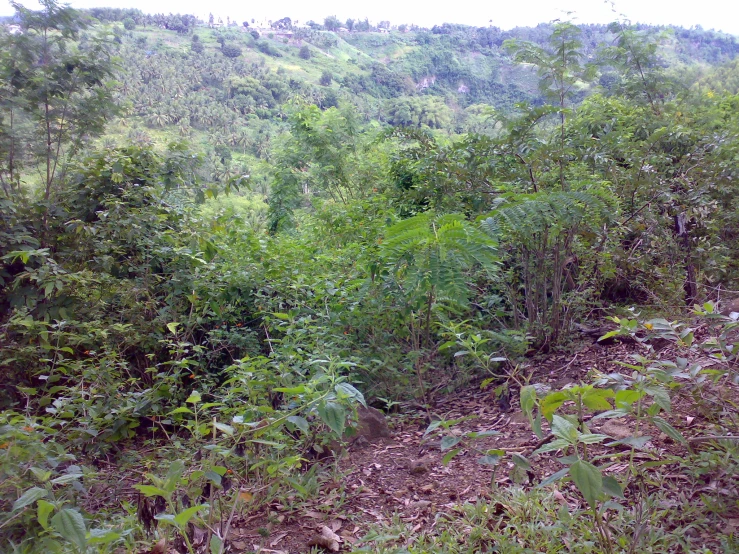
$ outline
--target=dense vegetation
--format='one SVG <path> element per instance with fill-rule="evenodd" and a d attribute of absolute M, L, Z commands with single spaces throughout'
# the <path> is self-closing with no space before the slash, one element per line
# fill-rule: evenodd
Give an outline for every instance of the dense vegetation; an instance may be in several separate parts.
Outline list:
<path fill-rule="evenodd" d="M 503 404 L 514 390 L 542 443 L 536 454 L 564 450 L 563 469 L 547 482 L 570 479 L 583 496 L 582 509 L 565 513 L 591 533 L 585 552 L 705 552 L 702 535 L 684 535 L 659 525 L 658 490 L 634 452 L 645 444 L 632 436 L 628 473 L 619 480 L 608 473 L 610 458 L 587 450 L 608 437 L 588 431 L 582 411 L 634 417 L 684 445 L 688 440 L 665 419 L 673 395 L 706 396 L 705 383 L 736 383 L 735 320 L 719 315 L 716 302 L 738 289 L 739 104 L 735 38 L 700 30 L 554 24 L 510 31 L 449 25 L 376 32 L 358 22 L 327 21 L 303 28 L 281 19 L 265 37 L 247 25 L 209 28 L 188 15 L 149 16 L 137 11 L 101 9 L 80 13 L 46 0 L 40 13 L 16 5 L 18 32 L 0 31 L 0 335 L 3 378 L 0 391 L 0 538 L 8 552 L 131 551 L 150 546 L 154 522 L 180 552 L 195 552 L 204 528 L 210 553 L 224 552 L 223 527 L 240 504 L 267 505 L 290 489 L 309 495 L 299 477 L 353 426 L 358 403 L 389 409 L 409 399 L 427 413 L 430 432 L 454 426 L 432 415 L 435 394 L 482 380 Z M 617 324 L 606 337 L 637 337 L 649 354 L 631 363 L 632 381 L 594 372 L 580 386 L 546 394 L 530 385 L 532 357 L 568 351 L 581 323 L 608 316 Z M 132 473 L 139 496 L 108 505 L 96 498 L 108 463 Z M 736 476 L 738 444 L 732 440 L 693 452 L 730 482 Z M 720 435 L 737 435 L 737 400 L 718 395 L 710 421 Z M 541 518 L 565 518 L 537 491 L 510 490 L 506 502 L 521 502 Z M 422 537 L 413 551 L 462 551 L 448 520 L 438 537 Z M 702 517 L 736 516 L 736 497 L 717 499 L 707 492 Z M 696 313 L 711 322 L 710 336 L 699 339 L 686 322 Z M 665 536 L 634 530 L 624 512 L 652 522 Z M 523 456 L 490 451 L 483 464 L 511 458 L 519 470 L 529 463 Z M 459 520 L 486 529 L 482 512 L 466 510 Z M 449 460 L 460 452 L 458 435 L 441 440 Z M 652 341 L 673 343 L 679 356 L 662 358 Z M 716 364 L 686 368 L 695 352 Z M 737 538 L 712 535 L 729 553 Z"/>

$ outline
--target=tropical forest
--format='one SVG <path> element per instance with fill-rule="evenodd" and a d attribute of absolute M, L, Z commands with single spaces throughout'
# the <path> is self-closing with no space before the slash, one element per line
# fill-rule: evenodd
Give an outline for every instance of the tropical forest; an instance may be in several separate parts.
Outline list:
<path fill-rule="evenodd" d="M 316 21 L 235 19 L 112 8 L 74 9 L 55 0 L 41 0 L 39 10 L 10 1 L 15 14 L 0 20 L 0 552 L 9 554 L 88 553 L 186 554 L 363 552 L 372 554 L 739 553 L 739 37 L 703 28 L 634 24 L 619 16 L 607 25 L 564 20 L 508 29 L 443 23 L 431 27 L 328 16 Z"/>

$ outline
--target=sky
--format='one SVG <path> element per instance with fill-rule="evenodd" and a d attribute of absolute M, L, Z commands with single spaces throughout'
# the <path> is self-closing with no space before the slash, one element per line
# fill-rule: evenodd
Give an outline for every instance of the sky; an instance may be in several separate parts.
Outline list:
<path fill-rule="evenodd" d="M 206 19 L 209 12 L 225 20 L 227 16 L 238 21 L 255 19 L 259 21 L 276 20 L 286 16 L 301 22 L 312 20 L 321 22 L 326 15 L 337 15 L 342 21 L 348 18 L 368 18 L 373 22 L 388 20 L 393 24 L 409 23 L 428 27 L 446 22 L 483 26 L 491 24 L 504 29 L 520 26 L 532 26 L 558 19 L 570 19 L 577 23 L 607 23 L 624 16 L 633 23 L 670 24 L 688 27 L 699 26 L 739 35 L 739 3 L 735 0 L 618 0 L 614 2 L 599 0 L 457 0 L 443 2 L 436 0 L 374 0 L 367 2 L 340 0 L 271 0 L 267 2 L 245 2 L 230 0 L 97 0 L 66 0 L 73 8 L 106 7 L 133 7 L 149 13 L 165 12 L 191 13 Z M 10 15 L 14 11 L 7 0 L 0 0 L 0 15 Z M 20 0 L 27 8 L 35 8 L 35 0 Z"/>

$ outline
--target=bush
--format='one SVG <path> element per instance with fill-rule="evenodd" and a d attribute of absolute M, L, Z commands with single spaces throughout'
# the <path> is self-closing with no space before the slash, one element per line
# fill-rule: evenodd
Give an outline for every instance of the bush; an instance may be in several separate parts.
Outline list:
<path fill-rule="evenodd" d="M 221 50 L 224 55 L 230 58 L 236 58 L 241 56 L 242 52 L 241 48 L 237 44 L 233 43 L 224 43 Z"/>
<path fill-rule="evenodd" d="M 131 31 L 135 29 L 136 27 L 134 20 L 132 18 L 128 17 L 123 20 L 123 25 L 126 30 Z"/>
<path fill-rule="evenodd" d="M 300 48 L 299 55 L 301 59 L 307 60 L 311 59 L 312 55 L 312 51 L 308 45 L 305 45 Z"/>
<path fill-rule="evenodd" d="M 256 44 L 257 49 L 261 52 L 270 56 L 275 57 L 282 57 L 282 54 L 274 47 L 266 41 L 261 41 Z"/>
<path fill-rule="evenodd" d="M 333 78 L 332 74 L 327 70 L 324 70 L 321 76 L 319 81 L 320 85 L 324 86 L 328 86 L 332 84 Z"/>
<path fill-rule="evenodd" d="M 251 37 L 252 36 L 254 40 L 258 40 L 260 37 L 259 31 L 253 30 L 251 31 L 250 32 Z"/>

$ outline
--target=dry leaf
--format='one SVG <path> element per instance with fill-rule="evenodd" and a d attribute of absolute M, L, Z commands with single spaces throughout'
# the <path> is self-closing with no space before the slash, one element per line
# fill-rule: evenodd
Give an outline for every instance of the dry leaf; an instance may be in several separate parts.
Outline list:
<path fill-rule="evenodd" d="M 331 521 L 329 525 L 332 531 L 336 532 L 337 531 L 342 527 L 343 523 L 336 519 L 332 521 Z"/>
<path fill-rule="evenodd" d="M 251 492 L 244 490 L 240 490 L 238 495 L 239 499 L 245 502 L 249 502 L 253 499 L 253 495 Z"/>
<path fill-rule="evenodd" d="M 271 547 L 274 547 L 281 542 L 283 538 L 287 536 L 289 534 L 286 532 L 282 533 L 278 535 L 269 543 Z"/>
<path fill-rule="evenodd" d="M 166 554 L 166 539 L 162 538 L 154 545 L 150 551 L 150 554 Z"/>
<path fill-rule="evenodd" d="M 338 552 L 340 549 L 341 537 L 337 536 L 328 526 L 321 526 L 321 535 L 317 535 L 310 539 L 307 546 L 318 546 L 332 552 Z"/>

